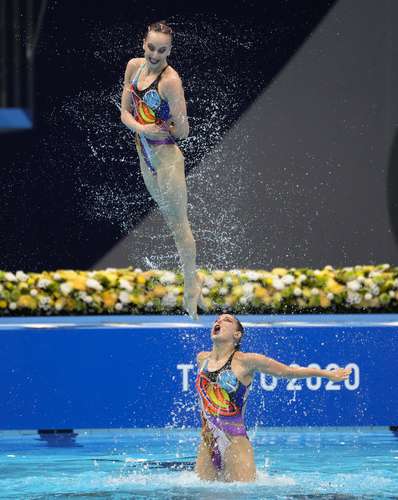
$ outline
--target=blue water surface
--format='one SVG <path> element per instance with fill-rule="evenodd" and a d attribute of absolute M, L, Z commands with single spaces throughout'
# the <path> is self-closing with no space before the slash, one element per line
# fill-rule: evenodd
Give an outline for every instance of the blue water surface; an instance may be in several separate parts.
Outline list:
<path fill-rule="evenodd" d="M 386 428 L 331 429 L 327 428 L 306 429 L 302 428 L 277 429 L 257 428 L 249 433 L 254 446 L 258 475 L 254 484 L 228 483 L 215 483 L 200 481 L 192 471 L 200 432 L 195 429 L 78 430 L 76 440 L 68 446 L 51 446 L 32 431 L 0 432 L 0 499 L 7 499 L 163 499 L 233 500 L 242 499 L 353 499 L 398 498 L 398 436 Z"/>

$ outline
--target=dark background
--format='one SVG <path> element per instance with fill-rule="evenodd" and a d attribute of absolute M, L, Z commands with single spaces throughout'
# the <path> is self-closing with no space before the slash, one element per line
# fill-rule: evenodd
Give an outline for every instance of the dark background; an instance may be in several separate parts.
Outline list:
<path fill-rule="evenodd" d="M 1 171 L 1 269 L 36 271 L 47 269 L 136 265 L 143 267 L 174 267 L 179 265 L 173 242 L 141 179 L 131 134 L 120 122 L 118 106 L 124 69 L 129 58 L 142 56 L 142 36 L 149 23 L 165 18 L 176 32 L 170 63 L 179 73 L 184 84 L 191 130 L 190 137 L 179 144 L 185 155 L 190 203 L 190 218 L 198 247 L 198 264 L 208 267 L 250 267 L 348 265 L 397 261 L 396 156 L 395 41 L 393 31 L 397 8 L 393 2 L 307 1 L 238 1 L 226 7 L 222 3 L 144 2 L 117 0 L 113 2 L 49 2 L 37 49 L 35 120 L 34 131 L 0 135 Z"/>

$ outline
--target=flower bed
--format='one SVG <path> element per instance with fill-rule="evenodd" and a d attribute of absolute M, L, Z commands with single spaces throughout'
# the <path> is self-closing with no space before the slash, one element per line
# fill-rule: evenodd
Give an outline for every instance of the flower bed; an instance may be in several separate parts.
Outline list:
<path fill-rule="evenodd" d="M 276 268 L 270 271 L 260 270 L 198 270 L 203 280 L 202 292 L 208 309 L 207 313 L 229 312 L 263 314 L 273 313 L 398 312 L 398 267 L 383 265 L 361 265 L 336 269 L 329 265 L 321 269 L 295 268 Z M 52 272 L 32 273 L 0 271 L 0 315 L 30 316 L 34 315 L 97 314 L 182 314 L 183 278 L 182 273 L 163 270 L 117 269 L 109 268 L 104 270 L 91 271 L 59 270 Z"/>

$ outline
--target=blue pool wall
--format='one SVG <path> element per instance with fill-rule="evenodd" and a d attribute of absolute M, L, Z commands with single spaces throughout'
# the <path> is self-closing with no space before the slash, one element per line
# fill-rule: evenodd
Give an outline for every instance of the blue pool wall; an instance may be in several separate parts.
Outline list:
<path fill-rule="evenodd" d="M 215 316 L 202 317 L 198 323 L 181 316 L 103 316 L 99 317 L 3 318 L 0 322 L 0 386 L 1 394 L 0 429 L 26 429 L 162 427 L 166 426 L 189 427 L 200 425 L 198 404 L 194 388 L 196 370 L 195 357 L 197 352 L 210 349 L 210 329 Z M 349 381 L 339 384 L 315 378 L 290 381 L 257 374 L 254 380 L 246 414 L 248 426 L 375 426 L 398 425 L 397 383 L 398 377 L 398 315 L 302 315 L 298 316 L 239 316 L 246 329 L 243 350 L 263 353 L 284 363 L 305 366 L 315 363 L 321 368 L 350 365 L 353 370 Z"/>

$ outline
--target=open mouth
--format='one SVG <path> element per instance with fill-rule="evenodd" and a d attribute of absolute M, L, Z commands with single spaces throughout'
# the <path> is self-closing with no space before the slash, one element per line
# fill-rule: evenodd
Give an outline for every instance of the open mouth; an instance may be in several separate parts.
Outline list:
<path fill-rule="evenodd" d="M 216 324 L 213 329 L 213 334 L 218 334 L 221 328 L 222 327 L 218 324 Z"/>
<path fill-rule="evenodd" d="M 155 60 L 151 58 L 149 58 L 150 62 L 153 64 L 157 64 L 158 62 L 158 60 Z"/>

